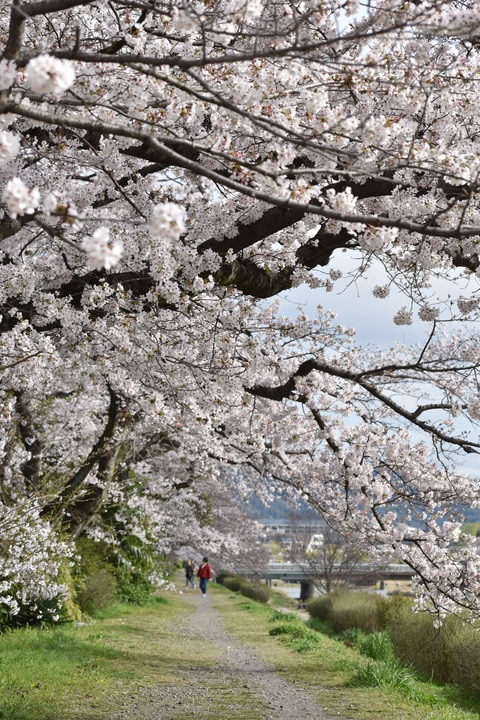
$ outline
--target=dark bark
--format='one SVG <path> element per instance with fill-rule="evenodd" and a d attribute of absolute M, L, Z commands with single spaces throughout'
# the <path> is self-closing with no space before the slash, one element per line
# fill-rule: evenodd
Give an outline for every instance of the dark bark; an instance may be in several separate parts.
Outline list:
<path fill-rule="evenodd" d="M 36 429 L 31 411 L 26 401 L 25 394 L 21 391 L 15 392 L 16 400 L 16 409 L 19 420 L 18 425 L 19 433 L 26 451 L 30 454 L 30 457 L 22 463 L 20 468 L 25 480 L 26 486 L 30 495 L 41 491 L 41 457 L 43 445 Z"/>

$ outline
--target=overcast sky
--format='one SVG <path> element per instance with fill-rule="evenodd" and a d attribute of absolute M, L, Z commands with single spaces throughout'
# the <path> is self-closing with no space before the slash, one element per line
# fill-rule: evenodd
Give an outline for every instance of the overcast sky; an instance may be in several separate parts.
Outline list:
<path fill-rule="evenodd" d="M 344 273 L 344 277 L 335 282 L 333 291 L 327 293 L 323 288 L 311 289 L 303 285 L 282 295 L 281 313 L 293 318 L 297 314 L 299 305 L 308 316 L 315 316 L 318 304 L 335 312 L 339 324 L 356 329 L 356 342 L 361 346 L 375 346 L 386 349 L 396 342 L 408 345 L 425 342 L 431 330 L 431 323 L 421 321 L 417 315 L 417 308 L 413 313 L 413 323 L 409 326 L 397 326 L 393 321 L 393 315 L 403 306 L 409 306 L 408 299 L 392 286 L 389 298 L 377 299 L 372 294 L 373 286 L 386 284 L 387 278 L 381 264 L 377 263 L 369 269 L 367 277 L 362 277 L 352 284 L 349 274 L 356 266 L 354 251 L 343 253 L 337 251 L 327 269 L 338 269 Z M 458 277 L 451 281 L 439 280 L 435 282 L 431 291 L 443 298 L 447 303 L 461 295 L 468 295 L 470 291 L 464 278 Z M 461 467 L 462 471 L 480 475 L 480 458 L 469 454 L 461 458 Z M 460 324 L 455 323 L 447 326 L 453 330 Z M 470 327 L 478 333 L 478 327 L 471 323 Z M 425 439 L 424 434 L 419 432 L 416 437 Z M 462 324 L 468 330 L 469 324 Z"/>

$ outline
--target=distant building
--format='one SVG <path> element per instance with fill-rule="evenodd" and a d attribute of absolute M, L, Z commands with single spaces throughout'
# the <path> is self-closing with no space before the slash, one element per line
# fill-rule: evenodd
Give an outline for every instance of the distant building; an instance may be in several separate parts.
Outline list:
<path fill-rule="evenodd" d="M 322 547 L 324 543 L 324 535 L 321 533 L 312 535 L 306 549 L 306 553 L 314 553 Z"/>

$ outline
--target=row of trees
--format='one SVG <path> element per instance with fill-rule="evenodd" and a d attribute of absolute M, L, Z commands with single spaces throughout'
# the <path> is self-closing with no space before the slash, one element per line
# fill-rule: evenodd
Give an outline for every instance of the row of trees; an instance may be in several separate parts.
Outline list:
<path fill-rule="evenodd" d="M 230 498 L 252 487 L 266 499 L 280 486 L 307 499 L 333 527 L 373 554 L 398 556 L 416 571 L 423 604 L 440 614 L 458 607 L 476 612 L 480 588 L 479 561 L 474 547 L 451 550 L 459 531 L 459 506 L 479 504 L 477 479 L 461 470 L 463 460 L 478 456 L 480 346 L 474 329 L 479 307 L 478 136 L 479 11 L 475 2 L 381 0 L 364 5 L 350 0 L 201 0 L 153 1 L 19 0 L 0 7 L 0 184 L 4 214 L 0 222 L 1 540 L 0 598 L 9 612 L 34 599 L 29 586 L 46 595 L 58 593 L 56 571 L 69 539 L 87 535 L 117 547 L 128 534 L 165 551 L 184 543 L 234 552 L 251 536 Z M 332 313 L 320 307 L 315 317 L 281 318 L 276 297 L 303 282 L 317 289 L 320 301 L 340 277 L 338 252 L 354 252 L 358 262 L 352 279 L 368 272 L 376 259 L 385 270 L 373 294 L 381 299 L 396 285 L 406 297 L 393 322 L 408 325 L 417 312 L 428 331 L 424 345 L 377 351 L 357 348 L 352 330 L 337 325 Z M 463 284 L 458 303 L 434 294 L 431 281 L 438 276 Z M 373 299 L 364 297 L 366 317 Z"/>

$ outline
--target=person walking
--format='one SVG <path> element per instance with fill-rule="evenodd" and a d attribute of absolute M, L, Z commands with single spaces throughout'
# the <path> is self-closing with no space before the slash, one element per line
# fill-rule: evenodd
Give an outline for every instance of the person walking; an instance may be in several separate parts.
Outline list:
<path fill-rule="evenodd" d="M 204 598 L 206 595 L 208 579 L 212 579 L 213 575 L 212 569 L 208 561 L 208 557 L 204 557 L 202 562 L 199 566 L 197 573 L 198 578 L 199 576 L 200 589 Z"/>
<path fill-rule="evenodd" d="M 187 589 L 190 585 L 194 590 L 195 588 L 194 577 L 194 566 L 193 562 L 190 560 L 186 563 L 185 568 L 186 587 Z"/>

